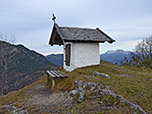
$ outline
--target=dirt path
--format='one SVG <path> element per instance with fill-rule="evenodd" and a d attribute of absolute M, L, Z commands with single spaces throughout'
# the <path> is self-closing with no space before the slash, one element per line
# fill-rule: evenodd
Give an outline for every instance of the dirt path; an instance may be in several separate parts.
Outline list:
<path fill-rule="evenodd" d="M 63 105 L 67 105 L 73 103 L 72 99 L 73 98 L 69 96 L 68 93 L 69 92 L 61 93 L 63 92 L 56 93 L 52 93 L 50 89 L 45 87 L 45 85 L 43 84 L 39 84 L 35 86 L 34 89 L 34 93 L 35 95 L 30 99 L 28 100 L 32 101 L 33 104 L 40 105 L 47 105 L 45 106 L 52 105 L 60 105 L 58 104 Z"/>
<path fill-rule="evenodd" d="M 44 114 L 44 112 L 48 113 L 46 112 L 53 113 L 61 113 L 66 112 L 65 109 L 70 110 L 70 108 L 72 108 L 75 104 L 73 100 L 72 101 L 72 97 L 69 96 L 68 92 L 61 93 L 63 92 L 56 93 L 52 93 L 50 89 L 48 88 L 43 84 L 39 84 L 35 86 L 32 91 L 33 96 L 29 100 L 29 104 L 34 106 L 36 106 L 37 109 L 39 113 L 43 112 Z"/>
<path fill-rule="evenodd" d="M 12 102 L 11 104 L 7 104 L 0 106 L 0 114 L 72 114 L 72 113 L 70 109 L 77 104 L 72 99 L 72 97 L 70 97 L 68 92 L 63 92 L 65 93 L 60 92 L 56 93 L 52 93 L 50 89 L 48 88 L 43 84 L 37 84 L 37 85 L 31 88 L 27 91 L 25 91 L 27 96 L 28 94 L 30 97 L 26 100 L 23 100 L 23 102 L 19 101 Z M 24 96 L 23 98 L 24 99 Z M 25 98 L 26 99 L 26 96 Z"/>

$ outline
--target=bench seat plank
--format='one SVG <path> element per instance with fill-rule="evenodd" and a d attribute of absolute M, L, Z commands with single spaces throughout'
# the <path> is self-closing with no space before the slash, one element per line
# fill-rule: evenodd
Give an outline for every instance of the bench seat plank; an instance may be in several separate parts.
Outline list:
<path fill-rule="evenodd" d="M 57 77 L 49 71 L 46 72 L 53 78 Z"/>
<path fill-rule="evenodd" d="M 47 73 L 53 78 L 64 78 L 69 77 L 69 76 L 63 73 L 58 70 L 48 70 Z"/>
<path fill-rule="evenodd" d="M 62 78 L 66 77 L 65 76 L 59 72 L 58 73 L 55 69 L 54 72 L 60 76 Z"/>
<path fill-rule="evenodd" d="M 69 77 L 69 76 L 63 73 L 58 70 L 56 72 L 60 73 L 59 74 L 64 76 L 65 77 Z"/>
<path fill-rule="evenodd" d="M 60 78 L 61 77 L 52 70 L 50 72 L 55 75 L 56 78 Z"/>

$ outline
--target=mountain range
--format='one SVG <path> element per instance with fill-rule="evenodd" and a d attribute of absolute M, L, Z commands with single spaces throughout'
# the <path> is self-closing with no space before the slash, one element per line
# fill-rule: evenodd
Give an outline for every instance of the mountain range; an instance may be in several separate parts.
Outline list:
<path fill-rule="evenodd" d="M 58 66 L 63 66 L 63 54 L 50 54 L 52 55 L 47 55 L 46 58 L 47 60 Z"/>
<path fill-rule="evenodd" d="M 124 61 L 125 56 L 127 59 L 127 60 L 131 60 L 133 55 L 134 57 L 136 54 L 134 52 L 130 51 L 125 51 L 121 49 L 118 49 L 113 51 L 108 51 L 105 53 L 100 55 L 100 59 L 103 60 L 110 62 L 114 64 L 117 63 L 119 65 L 121 65 L 121 61 Z"/>
<path fill-rule="evenodd" d="M 8 63 L 8 65 L 7 72 L 4 73 L 7 73 L 8 88 L 8 92 L 12 91 L 17 90 L 24 87 L 24 86 L 28 85 L 32 83 L 36 80 L 49 69 L 53 69 L 58 68 L 54 64 L 48 61 L 47 60 L 44 56 L 34 51 L 30 50 L 24 46 L 22 45 L 14 45 L 1 41 L 0 42 L 0 57 L 1 57 L 5 54 L 6 54 L 5 57 L 6 60 L 12 56 L 8 53 L 13 50 L 16 50 L 17 53 L 13 52 L 12 54 L 14 54 L 13 58 L 10 59 L 12 59 L 11 63 Z M 0 80 L 2 80 L 2 76 L 4 72 L 2 68 L 2 66 L 0 66 Z M 6 47 L 6 45 L 8 49 L 4 51 L 3 49 L 7 48 Z M 4 90 L 4 94 L 8 93 L 5 91 Z M 0 83 L 0 87 L 1 85 L 3 83 Z"/>
<path fill-rule="evenodd" d="M 130 51 L 125 51 L 121 49 L 116 49 L 118 50 L 108 51 L 105 53 L 100 55 L 100 59 L 106 61 L 113 63 L 113 64 L 118 63 L 116 64 L 121 65 L 121 61 L 123 61 L 125 56 L 127 59 L 127 60 L 131 60 L 133 55 L 134 56 L 136 55 L 134 52 Z M 57 55 L 53 54 L 49 54 L 51 55 L 47 55 L 46 58 L 47 60 L 57 65 L 58 66 L 63 66 L 63 54 L 55 54 Z"/>

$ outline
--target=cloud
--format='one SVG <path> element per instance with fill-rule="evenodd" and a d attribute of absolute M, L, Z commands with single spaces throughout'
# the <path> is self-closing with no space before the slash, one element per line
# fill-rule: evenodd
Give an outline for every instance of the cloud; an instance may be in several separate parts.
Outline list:
<path fill-rule="evenodd" d="M 51 19 L 54 12 L 57 17 L 56 21 L 59 25 L 64 26 L 70 26 L 83 27 L 94 28 L 98 27 L 110 36 L 116 40 L 116 43 L 111 45 L 107 44 L 101 44 L 101 46 L 105 51 L 113 48 L 114 49 L 120 48 L 125 49 L 132 49 L 136 45 L 137 41 L 139 41 L 143 38 L 147 37 L 151 35 L 152 27 L 152 6 L 151 8 L 152 1 L 150 0 L 102 0 L 61 0 L 25 0 L 27 1 L 15 0 L 12 1 L 8 0 L 1 0 L 0 3 L 1 4 L 0 11 L 0 32 L 15 35 L 17 39 L 18 43 L 21 43 L 32 49 L 44 54 L 51 53 L 59 53 L 63 50 L 57 46 L 53 47 L 49 47 L 48 43 L 53 23 Z"/>

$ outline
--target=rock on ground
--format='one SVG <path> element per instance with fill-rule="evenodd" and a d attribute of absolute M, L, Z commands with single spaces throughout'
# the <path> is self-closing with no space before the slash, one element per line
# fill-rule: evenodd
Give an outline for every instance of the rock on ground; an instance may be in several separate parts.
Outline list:
<path fill-rule="evenodd" d="M 110 90 L 110 87 L 106 85 L 105 88 L 100 88 L 102 87 L 98 86 L 100 84 L 93 82 L 83 82 L 82 80 L 78 80 L 74 82 L 76 83 L 74 84 L 78 87 L 76 89 L 71 91 L 70 94 L 71 95 L 73 96 L 77 94 L 78 92 L 78 95 L 79 93 L 78 100 L 80 103 L 84 101 L 85 101 L 85 93 L 88 92 L 88 93 L 92 91 L 94 91 L 98 93 L 99 94 L 98 97 L 102 97 L 106 95 L 110 95 L 114 98 L 116 98 L 121 102 L 125 103 L 131 108 L 133 108 L 140 111 L 142 114 L 148 114 L 143 110 L 145 109 L 143 109 L 138 105 L 131 102 L 127 100 L 123 97 L 122 96 L 117 94 Z M 90 89 L 86 91 L 87 86 L 88 87 L 90 87 Z"/>
<path fill-rule="evenodd" d="M 110 76 L 109 75 L 105 73 L 101 73 L 94 71 L 93 74 L 95 74 L 95 75 L 104 77 L 110 79 Z"/>

